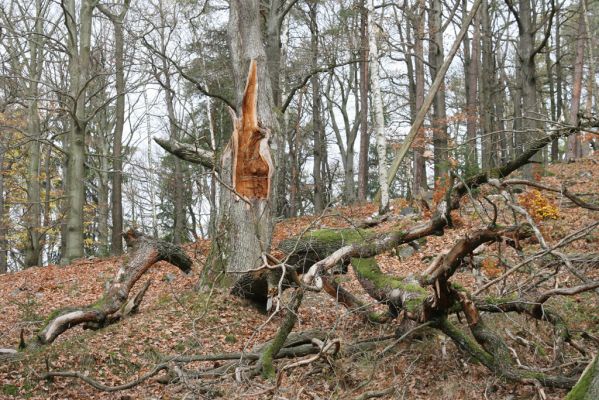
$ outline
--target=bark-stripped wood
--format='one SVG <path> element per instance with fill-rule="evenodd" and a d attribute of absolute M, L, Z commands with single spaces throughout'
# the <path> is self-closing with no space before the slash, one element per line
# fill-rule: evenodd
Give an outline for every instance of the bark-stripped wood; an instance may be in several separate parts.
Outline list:
<path fill-rule="evenodd" d="M 255 198 L 264 199 L 269 197 L 271 180 L 273 172 L 273 164 L 268 143 L 270 134 L 268 129 L 259 126 L 257 110 L 257 93 L 258 89 L 256 60 L 251 60 L 242 105 L 242 112 L 241 117 L 235 120 L 235 127 L 231 141 L 233 153 L 233 186 L 240 195 L 250 199 Z"/>
<path fill-rule="evenodd" d="M 57 310 L 49 317 L 47 322 L 37 335 L 37 343 L 43 345 L 52 343 L 60 334 L 77 325 L 83 324 L 84 329 L 98 329 L 113 323 L 136 311 L 146 291 L 150 284 L 149 280 L 136 295 L 129 299 L 130 292 L 135 284 L 150 267 L 160 261 L 166 261 L 176 266 L 187 274 L 191 271 L 192 261 L 179 247 L 167 242 L 146 237 L 141 232 L 130 230 L 122 235 L 130 249 L 129 260 L 120 267 L 114 279 L 102 297 L 94 303 L 85 307 Z"/>

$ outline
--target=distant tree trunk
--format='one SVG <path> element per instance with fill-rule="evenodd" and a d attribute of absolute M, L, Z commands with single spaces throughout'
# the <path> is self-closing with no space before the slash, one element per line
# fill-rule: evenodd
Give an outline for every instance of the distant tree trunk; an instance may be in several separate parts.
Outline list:
<path fill-rule="evenodd" d="M 0 143 L 0 274 L 6 273 L 8 268 L 8 250 L 7 231 L 5 201 L 4 174 L 5 170 L 4 160 L 5 158 L 5 149 L 4 145 Z"/>
<path fill-rule="evenodd" d="M 326 159 L 324 152 L 326 151 L 325 147 L 324 128 L 322 121 L 322 99 L 320 85 L 320 81 L 318 75 L 311 76 L 312 96 L 312 125 L 314 137 L 314 157 L 313 168 L 314 190 L 314 210 L 315 214 L 321 213 L 324 209 L 325 205 L 324 196 L 323 163 Z M 312 63 L 313 68 L 318 68 L 319 44 L 319 34 L 317 22 L 317 3 L 310 2 L 309 5 L 311 41 Z"/>
<path fill-rule="evenodd" d="M 174 172 L 173 177 L 169 181 L 173 183 L 173 200 L 174 216 L 172 238 L 172 242 L 177 245 L 181 243 L 186 236 L 186 217 L 184 197 L 184 185 L 182 161 L 176 156 L 173 161 L 174 163 Z M 180 141 L 180 134 L 174 107 L 173 89 L 168 61 L 165 57 L 161 57 L 162 78 L 160 82 L 164 89 L 167 112 L 169 123 L 169 138 L 174 143 Z M 167 53 L 167 40 L 162 29 L 160 41 L 162 55 Z M 166 17 L 161 6 L 160 10 L 162 23 L 166 26 Z"/>
<path fill-rule="evenodd" d="M 518 0 L 519 10 L 515 9 L 512 3 L 507 3 L 517 22 L 519 34 L 518 49 L 520 80 L 520 85 L 522 93 L 522 127 L 525 132 L 517 134 L 516 141 L 516 155 L 521 154 L 525 143 L 540 136 L 540 125 L 538 121 L 538 111 L 535 56 L 546 46 L 547 36 L 535 47 L 535 33 L 542 27 L 534 25 L 533 11 L 531 0 Z M 530 179 L 543 173 L 542 160 L 543 162 L 542 151 L 531 158 L 531 163 L 525 165 L 522 172 L 526 178 Z M 556 8 L 552 0 L 552 8 L 549 12 L 549 17 L 543 20 L 550 28 Z"/>
<path fill-rule="evenodd" d="M 593 35 L 591 34 L 592 26 L 589 20 L 589 14 L 586 1 L 581 1 L 583 9 L 583 13 L 585 20 L 585 26 L 587 30 L 586 38 L 587 42 L 589 72 L 587 75 L 587 95 L 585 107 L 586 113 L 590 115 L 594 114 L 599 114 L 599 94 L 597 89 L 596 76 L 596 65 L 594 64 L 595 60 L 593 46 Z M 583 157 L 588 155 L 590 152 L 589 144 L 583 143 L 582 152 Z M 592 144 L 595 149 L 598 142 L 594 136 L 589 137 L 588 132 L 585 136 L 590 139 L 590 144 Z M 593 110 L 593 99 L 595 99 L 595 107 Z"/>
<path fill-rule="evenodd" d="M 301 119 L 304 93 L 305 91 L 301 90 L 298 97 L 297 116 L 294 131 L 293 140 L 289 139 L 289 143 L 291 163 L 290 199 L 290 216 L 295 218 L 298 214 L 298 207 L 300 199 L 299 197 L 300 179 L 300 173 L 299 156 L 301 144 Z"/>
<path fill-rule="evenodd" d="M 368 83 L 369 79 L 368 66 L 369 53 L 368 32 L 368 13 L 366 5 L 366 0 L 362 0 L 360 7 L 361 12 L 360 17 L 360 55 L 361 59 L 360 64 L 360 140 L 359 153 L 358 176 L 358 201 L 362 202 L 366 201 L 368 185 L 368 160 L 369 142 L 368 119 Z"/>
<path fill-rule="evenodd" d="M 93 0 L 83 0 L 80 5 L 78 27 L 73 17 L 76 13 L 76 2 L 72 0 L 64 0 L 64 17 L 68 32 L 67 46 L 69 53 L 69 66 L 70 84 L 69 93 L 72 100 L 71 111 L 72 118 L 70 131 L 68 135 L 67 195 L 68 199 L 66 226 L 65 250 L 61 262 L 66 265 L 76 258 L 83 258 L 83 233 L 84 229 L 83 218 L 83 208 L 85 200 L 85 141 L 87 134 L 86 103 L 85 86 L 89 78 L 89 73 L 93 9 L 97 3 Z"/>
<path fill-rule="evenodd" d="M 25 253 L 25 268 L 41 264 L 41 252 L 42 248 L 40 243 L 41 219 L 40 169 L 41 149 L 41 131 L 38 102 L 39 93 L 38 86 L 41 76 L 44 54 L 41 46 L 43 35 L 43 21 L 41 0 L 35 0 L 36 18 L 34 27 L 35 35 L 30 35 L 28 46 L 30 53 L 28 72 L 30 79 L 28 83 L 28 96 L 30 100 L 28 105 L 27 130 L 28 135 L 27 204 L 24 219 L 27 229 L 28 238 Z"/>
<path fill-rule="evenodd" d="M 109 209 L 109 178 L 108 174 L 109 166 L 109 150 L 108 141 L 104 141 L 98 145 L 101 149 L 100 170 L 97 175 L 98 175 L 97 195 L 98 201 L 97 207 L 98 229 L 98 254 L 104 257 L 109 254 Z"/>
<path fill-rule="evenodd" d="M 174 158 L 174 175 L 172 180 L 174 185 L 173 201 L 174 211 L 173 244 L 180 244 L 185 237 L 186 227 L 186 217 L 184 201 L 184 185 L 182 167 L 182 161 L 178 158 Z M 169 119 L 169 124 L 170 138 L 174 141 L 179 141 L 179 130 L 176 119 L 174 108 L 174 100 L 172 94 L 172 88 L 170 76 L 165 58 L 163 60 L 163 67 L 165 68 L 164 81 L 167 112 Z"/>
<path fill-rule="evenodd" d="M 327 108 L 332 128 L 335 134 L 344 170 L 344 175 L 343 196 L 345 204 L 350 204 L 354 202 L 356 196 L 355 192 L 354 169 L 354 146 L 359 127 L 359 118 L 356 118 L 352 125 L 348 112 L 348 103 L 352 90 L 354 90 L 355 110 L 359 110 L 359 97 L 355 86 L 352 84 L 358 82 L 357 73 L 357 67 L 354 65 L 349 65 L 349 77 L 343 76 L 339 77 L 337 73 L 331 74 L 325 93 L 327 98 Z M 336 117 L 340 113 L 343 118 L 343 128 L 345 135 L 343 139 Z M 333 99 L 337 93 L 341 96 L 341 102 L 334 102 Z M 338 89 L 333 85 L 333 81 L 337 81 Z M 347 79 L 347 89 L 344 83 Z"/>
<path fill-rule="evenodd" d="M 433 108 L 433 120 L 432 124 L 433 136 L 434 160 L 434 178 L 436 182 L 446 175 L 448 168 L 448 131 L 446 109 L 445 84 L 442 84 L 434 99 Z M 429 19 L 429 34 L 432 39 L 429 44 L 429 64 L 431 75 L 434 78 L 444 62 L 443 27 L 442 21 L 443 3 L 439 0 L 430 0 Z"/>
<path fill-rule="evenodd" d="M 496 112 L 497 128 L 499 132 L 499 142 L 500 164 L 502 165 L 508 162 L 510 156 L 509 149 L 508 134 L 507 136 L 504 120 L 505 96 L 505 86 L 500 73 L 498 73 L 496 77 L 496 81 L 498 85 L 498 89 L 497 93 L 494 97 L 493 95 L 495 112 Z M 498 68 L 504 69 L 503 64 Z"/>
<path fill-rule="evenodd" d="M 123 250 L 122 238 L 123 228 L 122 185 L 122 172 L 123 167 L 122 154 L 122 138 L 125 119 L 125 97 L 124 44 L 124 35 L 123 24 L 130 5 L 130 0 L 123 0 L 119 13 L 113 13 L 104 6 L 99 4 L 99 9 L 109 18 L 114 28 L 115 48 L 114 58 L 115 64 L 115 87 L 117 94 L 115 110 L 115 123 L 113 140 L 111 208 L 112 219 L 111 242 L 111 254 L 116 255 L 122 254 Z"/>
<path fill-rule="evenodd" d="M 561 53 L 561 26 L 559 18 L 559 8 L 556 12 L 555 35 L 556 60 L 555 64 L 556 76 L 556 113 L 555 117 L 556 121 L 559 121 L 562 115 L 563 100 L 562 95 L 563 79 L 563 75 L 561 63 L 562 54 Z M 551 159 L 555 162 L 559 161 L 559 139 L 555 138 L 551 145 Z"/>
<path fill-rule="evenodd" d="M 374 117 L 374 129 L 376 137 L 376 145 L 378 157 L 378 171 L 380 191 L 379 215 L 386 214 L 389 210 L 389 192 L 386 153 L 387 153 L 387 146 L 385 134 L 385 128 L 383 102 L 380 83 L 378 60 L 378 50 L 376 34 L 376 27 L 373 22 L 374 10 L 374 4 L 373 0 L 369 0 L 368 5 L 368 20 L 369 42 L 369 59 L 370 79 L 373 99 Z"/>
<path fill-rule="evenodd" d="M 573 82 L 570 115 L 570 124 L 575 125 L 578 123 L 578 114 L 580 110 L 581 96 L 583 79 L 584 48 L 586 37 L 585 20 L 582 5 L 579 9 L 578 31 L 576 43 L 576 54 L 574 64 Z M 580 133 L 578 132 L 568 137 L 568 143 L 567 160 L 572 161 L 578 158 L 582 157 L 582 150 L 580 137 Z"/>
<path fill-rule="evenodd" d="M 424 72 L 424 17 L 425 7 L 424 0 L 419 0 L 417 5 L 414 30 L 415 32 L 415 52 L 414 56 L 415 72 L 416 96 L 415 109 L 418 110 L 422 107 L 424 100 L 425 79 Z M 425 165 L 423 154 L 426 142 L 426 140 L 423 129 L 418 134 L 413 144 L 414 154 L 413 179 L 413 185 L 412 192 L 416 197 L 420 193 L 422 189 L 427 189 L 427 183 Z"/>
<path fill-rule="evenodd" d="M 477 130 L 478 122 L 478 89 L 479 71 L 480 49 L 480 14 L 477 14 L 474 21 L 474 30 L 471 49 L 468 37 L 465 35 L 464 44 L 464 59 L 465 63 L 464 68 L 467 74 L 465 78 L 466 92 L 466 145 L 464 149 L 465 157 L 465 169 L 467 176 L 478 172 Z M 467 2 L 463 0 L 463 19 L 467 18 Z"/>
<path fill-rule="evenodd" d="M 494 82 L 493 59 L 491 37 L 492 33 L 491 28 L 489 4 L 488 0 L 483 0 L 480 9 L 482 32 L 482 58 L 480 78 L 481 85 L 480 92 L 480 112 L 482 123 L 482 166 L 483 170 L 488 170 L 497 166 L 496 159 L 497 136 L 494 132 L 493 121 L 492 97 L 493 99 Z"/>

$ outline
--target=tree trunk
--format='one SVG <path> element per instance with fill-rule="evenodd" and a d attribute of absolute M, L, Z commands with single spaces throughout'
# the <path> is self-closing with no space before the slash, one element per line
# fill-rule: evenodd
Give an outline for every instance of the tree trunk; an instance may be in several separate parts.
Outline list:
<path fill-rule="evenodd" d="M 228 146 L 223 150 L 221 175 L 220 204 L 216 236 L 212 243 L 210 263 L 214 273 L 225 271 L 234 276 L 233 293 L 255 300 L 263 305 L 267 300 L 269 284 L 273 288 L 277 284 L 268 279 L 270 274 L 248 272 L 263 265 L 263 254 L 269 251 L 272 237 L 273 219 L 272 199 L 276 197 L 276 169 L 271 159 L 276 159 L 275 149 L 281 148 L 277 122 L 273 114 L 273 100 L 266 56 L 261 33 L 261 23 L 258 0 L 231 0 L 228 33 L 235 81 L 241 105 L 241 115 L 233 121 L 235 128 Z M 247 83 L 243 89 L 248 64 L 250 66 Z M 270 148 L 269 139 L 274 144 Z"/>
<path fill-rule="evenodd" d="M 83 233 L 84 229 L 83 218 L 83 208 L 85 200 L 85 142 L 87 131 L 85 86 L 89 77 L 89 71 L 92 25 L 92 15 L 96 2 L 92 0 L 82 0 L 79 11 L 79 27 L 71 16 L 76 15 L 76 6 L 74 0 L 67 0 L 65 4 L 65 23 L 69 32 L 68 37 L 70 88 L 70 96 L 73 101 L 71 108 L 72 114 L 71 127 L 68 136 L 67 195 L 68 199 L 65 246 L 65 250 L 61 262 L 66 265 L 76 258 L 83 258 Z"/>
<path fill-rule="evenodd" d="M 120 5 L 122 10 L 116 15 L 103 6 L 99 6 L 100 10 L 111 20 L 114 29 L 115 45 L 115 87 L 117 94 L 115 110 L 115 123 L 113 140 L 112 171 L 111 211 L 112 215 L 111 244 L 111 254 L 116 255 L 122 254 L 123 248 L 122 242 L 123 222 L 122 191 L 122 175 L 123 171 L 122 148 L 122 138 L 125 119 L 125 92 L 124 49 L 124 35 L 123 24 L 129 8 L 130 0 L 125 0 Z"/>
<path fill-rule="evenodd" d="M 415 39 L 415 50 L 414 58 L 416 81 L 416 94 L 415 109 L 420 110 L 424 102 L 425 79 L 424 72 L 424 15 L 425 9 L 424 0 L 419 0 L 417 5 L 415 27 L 414 25 Z M 413 173 L 413 181 L 412 194 L 417 197 L 423 189 L 426 190 L 427 186 L 425 163 L 423 156 L 426 140 L 423 129 L 420 129 L 414 140 L 413 148 L 414 152 Z"/>
<path fill-rule="evenodd" d="M 298 97 L 297 117 L 294 131 L 293 140 L 289 137 L 289 143 L 291 163 L 290 199 L 290 216 L 295 218 L 298 214 L 298 207 L 300 199 L 299 193 L 300 183 L 300 174 L 299 155 L 301 148 L 301 120 L 304 90 L 301 90 Z"/>
<path fill-rule="evenodd" d="M 481 85 L 480 92 L 480 112 L 482 123 L 482 167 L 485 171 L 494 168 L 497 164 L 496 159 L 497 135 L 494 131 L 493 122 L 493 117 L 494 113 L 492 105 L 492 100 L 494 93 L 494 65 L 492 50 L 492 37 L 489 4 L 488 0 L 483 0 L 480 9 L 482 32 L 482 58 L 480 78 Z"/>
<path fill-rule="evenodd" d="M 578 30 L 576 44 L 576 54 L 574 64 L 573 82 L 569 124 L 576 125 L 578 121 L 578 114 L 580 109 L 583 75 L 584 51 L 586 36 L 585 19 L 582 7 L 579 7 L 579 13 Z M 573 161 L 582 156 L 582 146 L 580 137 L 580 133 L 576 133 L 568 138 L 567 161 Z"/>
<path fill-rule="evenodd" d="M 28 107 L 27 129 L 28 133 L 28 158 L 27 181 L 28 185 L 27 192 L 27 206 L 24 218 L 28 236 L 25 252 L 25 268 L 41 264 L 41 245 L 40 241 L 41 221 L 40 163 L 41 155 L 41 132 L 38 101 L 39 94 L 38 83 L 41 77 L 44 53 L 40 41 L 43 37 L 43 30 L 42 5 L 40 0 L 35 0 L 36 18 L 34 29 L 36 36 L 28 41 L 30 56 L 28 68 L 28 74 L 31 79 L 28 84 L 28 96 L 30 100 Z"/>
<path fill-rule="evenodd" d="M 322 119 L 322 100 L 319 77 L 316 74 L 311 77 L 312 95 L 312 124 L 314 140 L 314 153 L 313 168 L 314 190 L 314 213 L 319 214 L 323 211 L 325 206 L 324 193 L 325 186 L 323 176 L 324 172 L 322 166 L 326 161 L 325 148 L 326 144 L 324 136 L 324 129 Z M 317 3 L 309 3 L 312 62 L 312 68 L 316 69 L 318 67 L 319 47 L 319 34 L 317 20 Z"/>
<path fill-rule="evenodd" d="M 6 273 L 8 269 L 8 246 L 7 235 L 8 231 L 6 221 L 5 196 L 4 179 L 5 167 L 4 163 L 5 155 L 5 148 L 3 144 L 0 144 L 0 274 Z"/>
<path fill-rule="evenodd" d="M 562 98 L 563 76 L 561 61 L 562 56 L 561 51 L 561 24 L 559 19 L 560 13 L 559 8 L 556 12 L 555 35 L 556 60 L 555 64 L 556 74 L 556 120 L 559 121 L 562 115 L 562 104 L 563 100 Z M 551 157 L 552 161 L 556 162 L 560 160 L 559 151 L 559 140 L 557 139 L 552 142 L 551 149 Z"/>
<path fill-rule="evenodd" d="M 368 61 L 369 57 L 368 28 L 368 12 L 366 6 L 366 0 L 362 0 L 360 7 L 361 12 L 360 17 L 360 54 L 361 58 L 360 65 L 360 109 L 359 113 L 360 123 L 360 139 L 359 154 L 358 177 L 358 202 L 365 202 L 368 188 L 368 158 L 369 142 L 368 119 Z"/>
<path fill-rule="evenodd" d="M 466 145 L 464 149 L 465 157 L 465 169 L 466 175 L 471 175 L 478 172 L 477 130 L 478 122 L 478 89 L 479 71 L 480 49 L 480 19 L 477 14 L 474 21 L 474 31 L 472 41 L 471 51 L 470 52 L 469 40 L 465 36 L 464 43 L 464 54 L 465 64 L 464 68 L 467 72 L 467 77 L 465 78 L 466 88 Z M 467 18 L 467 2 L 463 0 L 463 19 Z"/>
<path fill-rule="evenodd" d="M 374 117 L 374 129 L 376 133 L 376 145 L 378 157 L 378 169 L 380 192 L 379 214 L 384 216 L 389 210 L 389 189 L 387 167 L 387 146 L 385 134 L 385 126 L 382 93 L 381 94 L 378 60 L 378 51 L 376 33 L 376 28 L 373 22 L 374 10 L 374 4 L 373 0 L 369 0 L 368 7 L 369 54 L 369 58 L 370 79 L 373 99 Z"/>
<path fill-rule="evenodd" d="M 445 86 L 443 83 L 436 94 L 433 106 L 433 120 L 432 124 L 433 136 L 434 162 L 434 177 L 436 183 L 446 176 L 448 169 L 448 131 L 446 109 Z M 429 34 L 432 40 L 429 44 L 429 62 L 431 77 L 436 77 L 438 71 L 441 67 L 444 61 L 443 29 L 442 20 L 443 5 L 441 0 L 431 0 L 429 12 Z"/>

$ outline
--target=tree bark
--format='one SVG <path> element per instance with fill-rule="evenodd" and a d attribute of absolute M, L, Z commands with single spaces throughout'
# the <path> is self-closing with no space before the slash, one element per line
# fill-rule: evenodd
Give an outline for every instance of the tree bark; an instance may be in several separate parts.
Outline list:
<path fill-rule="evenodd" d="M 494 113 L 492 99 L 495 93 L 495 89 L 494 58 L 492 52 L 492 37 L 489 4 L 488 0 L 483 0 L 480 8 L 482 35 L 482 58 L 480 78 L 480 113 L 482 124 L 482 169 L 487 170 L 493 168 L 497 165 L 497 136 L 493 124 L 493 117 Z"/>
<path fill-rule="evenodd" d="M 443 82 L 435 96 L 433 107 L 432 129 L 433 133 L 434 167 L 434 176 L 435 182 L 438 182 L 446 176 L 448 169 L 448 132 L 446 108 L 445 86 Z M 444 61 L 443 26 L 442 21 L 443 3 L 439 0 L 431 0 L 429 12 L 429 34 L 432 39 L 429 44 L 429 64 L 431 76 L 436 77 L 438 71 L 441 67 Z"/>
<path fill-rule="evenodd" d="M 464 57 L 465 63 L 464 68 L 467 73 L 465 80 L 466 88 L 466 145 L 464 150 L 465 156 L 465 168 L 466 176 L 478 173 L 477 129 L 478 123 L 478 89 L 479 71 L 480 49 L 480 19 L 477 15 L 474 20 L 474 30 L 471 49 L 467 34 L 464 38 Z M 466 8 L 467 2 L 463 0 L 463 19 L 467 18 L 467 12 Z"/>
<path fill-rule="evenodd" d="M 234 276 L 233 294 L 253 299 L 264 305 L 268 295 L 268 287 L 277 284 L 269 280 L 270 274 L 250 272 L 263 264 L 263 254 L 269 251 L 272 237 L 273 225 L 273 206 L 272 199 L 276 199 L 276 169 L 272 160 L 276 158 L 276 149 L 280 148 L 281 142 L 277 122 L 273 114 L 273 97 L 266 55 L 261 33 L 261 23 L 258 0 L 232 0 L 230 6 L 228 33 L 235 81 L 241 105 L 241 116 L 234 118 L 234 131 L 228 146 L 223 150 L 221 171 L 220 204 L 216 237 L 213 241 L 209 263 L 214 273 L 226 272 Z M 248 64 L 250 67 L 246 85 L 245 78 Z"/>
<path fill-rule="evenodd" d="M 29 79 L 27 92 L 30 99 L 28 106 L 27 131 L 28 135 L 28 157 L 27 180 L 28 184 L 27 193 L 27 207 L 24 218 L 28 236 L 25 252 L 25 267 L 38 266 L 41 262 L 41 252 L 42 248 L 40 240 L 41 236 L 41 200 L 40 177 L 41 143 L 41 131 L 38 102 L 39 94 L 38 82 L 40 81 L 44 61 L 43 40 L 43 21 L 41 0 L 35 0 L 36 17 L 34 29 L 35 33 L 28 42 L 30 54 L 28 66 L 28 73 Z"/>
<path fill-rule="evenodd" d="M 314 214 L 321 214 L 325 206 L 324 194 L 325 188 L 323 176 L 323 162 L 326 162 L 325 148 L 326 144 L 324 134 L 324 128 L 322 120 L 322 101 L 321 88 L 319 76 L 315 74 L 311 77 L 312 95 L 312 123 L 314 142 L 313 176 L 314 182 L 313 200 L 314 204 Z M 317 3 L 310 2 L 309 6 L 312 60 L 312 66 L 314 70 L 318 67 L 319 49 L 319 33 L 317 21 Z"/>
<path fill-rule="evenodd" d="M 576 125 L 578 121 L 578 114 L 580 110 L 581 97 L 583 77 L 584 52 L 586 37 L 585 17 L 581 3 L 579 10 L 578 29 L 576 43 L 576 54 L 574 64 L 573 80 L 571 104 L 569 119 L 571 124 Z M 568 142 L 567 161 L 574 161 L 582 156 L 582 147 L 580 133 L 576 133 L 568 138 Z"/>
<path fill-rule="evenodd" d="M 417 5 L 414 26 L 415 37 L 414 54 L 416 95 L 415 106 L 416 111 L 423 109 L 425 87 L 424 64 L 424 33 L 425 5 L 424 0 L 418 0 Z M 426 175 L 425 162 L 423 155 L 426 143 L 426 139 L 424 130 L 419 128 L 414 138 L 413 147 L 413 169 L 412 196 L 418 196 L 421 191 L 428 188 Z M 414 119 L 411 124 L 414 125 L 416 121 Z"/>
<path fill-rule="evenodd" d="M 380 191 L 379 215 L 385 215 L 389 210 L 389 191 L 387 167 L 387 145 L 385 133 L 385 127 L 383 101 L 380 85 L 378 51 L 376 32 L 376 28 L 373 22 L 374 10 L 374 4 L 373 0 L 369 0 L 368 5 L 369 57 L 370 80 L 371 84 L 374 110 L 374 129 L 376 133 L 376 145 L 378 157 L 378 172 Z"/>
<path fill-rule="evenodd" d="M 113 141 L 111 208 L 112 218 L 111 241 L 110 252 L 114 255 L 122 255 L 123 247 L 122 243 L 123 221 L 122 192 L 122 175 L 123 171 L 122 138 L 125 119 L 125 91 L 124 46 L 124 33 L 123 24 L 130 5 L 130 0 L 123 0 L 119 14 L 113 13 L 104 6 L 99 4 L 100 11 L 106 15 L 110 20 L 113 26 L 114 31 L 115 45 L 114 55 L 115 59 L 115 87 L 117 94 L 115 109 L 115 123 Z"/>
<path fill-rule="evenodd" d="M 0 274 L 6 273 L 8 269 L 8 244 L 7 235 L 8 231 L 6 221 L 5 194 L 4 182 L 5 164 L 5 155 L 6 149 L 3 144 L 0 144 Z"/>
<path fill-rule="evenodd" d="M 359 113 L 360 123 L 360 140 L 359 153 L 358 176 L 358 193 L 357 197 L 359 202 L 365 202 L 368 188 L 368 156 L 369 144 L 368 117 L 368 61 L 369 57 L 368 30 L 368 12 L 366 6 L 366 0 L 362 0 L 360 7 L 360 54 L 361 58 L 360 65 L 360 109 Z"/>
<path fill-rule="evenodd" d="M 89 78 L 89 73 L 93 10 L 98 2 L 94 0 L 83 0 L 79 8 L 79 24 L 77 25 L 73 17 L 76 13 L 76 5 L 74 0 L 67 0 L 64 4 L 65 22 L 68 32 L 68 39 L 70 87 L 69 92 L 71 100 L 71 125 L 68 137 L 67 191 L 68 201 L 65 238 L 65 250 L 60 263 L 67 264 L 77 258 L 83 257 L 83 234 L 84 230 L 83 217 L 83 208 L 85 200 L 85 141 L 87 134 L 86 97 L 85 86 Z"/>

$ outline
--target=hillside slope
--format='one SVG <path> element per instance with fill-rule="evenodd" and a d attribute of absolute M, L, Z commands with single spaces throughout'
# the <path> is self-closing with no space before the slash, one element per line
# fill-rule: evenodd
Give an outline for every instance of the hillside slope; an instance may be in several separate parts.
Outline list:
<path fill-rule="evenodd" d="M 198 279 L 210 244 L 206 241 L 186 245 L 187 254 L 194 259 L 194 272 L 187 277 L 169 264 L 162 262 L 154 266 L 138 285 L 150 278 L 153 282 L 145 297 L 138 314 L 100 331 L 84 331 L 80 328 L 71 329 L 50 346 L 21 353 L 19 359 L 0 362 L 0 398 L 122 399 L 237 398 L 354 398 L 368 391 L 378 391 L 393 386 L 397 392 L 386 397 L 418 399 L 531 398 L 537 394 L 534 386 L 516 385 L 499 380 L 484 367 L 473 362 L 442 334 L 432 330 L 392 348 L 382 357 L 377 356 L 390 342 L 385 342 L 373 351 L 317 361 L 284 373 L 276 393 L 270 383 L 257 378 L 236 382 L 233 376 L 188 381 L 165 385 L 153 378 L 131 389 L 113 393 L 101 392 L 78 380 L 58 378 L 52 381 L 40 380 L 38 376 L 47 370 L 77 370 L 110 386 L 130 381 L 150 370 L 166 355 L 204 354 L 246 350 L 273 337 L 282 319 L 279 315 L 271 319 L 222 289 L 198 289 Z M 51 266 L 0 276 L 0 347 L 17 347 L 21 329 L 30 337 L 55 308 L 89 304 L 97 299 L 123 259 L 107 258 L 82 260 L 65 267 Z M 372 337 L 394 335 L 396 324 L 370 325 L 323 293 L 308 293 L 301 308 L 295 330 L 324 329 L 344 345 Z M 475 207 L 466 200 L 455 228 L 440 237 L 432 236 L 413 254 L 405 253 L 401 261 L 395 253 L 376 257 L 385 273 L 403 276 L 424 270 L 432 258 L 470 230 L 482 225 Z M 519 315 L 506 322 L 490 319 L 514 348 L 523 364 L 552 369 L 552 331 Z M 576 296 L 553 298 L 548 305 L 562 312 L 579 342 L 591 353 L 599 350 L 599 344 L 580 337 L 582 331 L 599 338 L 598 295 L 587 292 Z M 558 187 L 564 183 L 571 192 L 591 194 L 585 198 L 596 203 L 599 199 L 599 166 L 596 158 L 572 164 L 551 166 L 542 183 Z M 376 210 L 374 204 L 330 210 L 324 218 L 302 217 L 278 223 L 274 243 L 301 233 L 308 227 L 351 227 L 351 222 L 363 220 Z M 599 219 L 599 213 L 575 208 L 558 194 L 542 192 L 557 211 L 556 219 L 546 219 L 539 223 L 545 238 L 554 244 L 570 232 Z M 599 254 L 599 230 L 595 231 L 561 250 L 570 254 Z M 483 264 L 483 276 L 477 278 L 467 269 L 456 274 L 457 281 L 469 288 L 502 272 L 501 266 Z M 369 301 L 351 271 L 345 279 L 345 287 Z M 563 270 L 552 280 L 562 286 L 578 285 L 575 278 Z M 548 399 L 563 398 L 564 390 L 544 389 Z M 584 271 L 590 276 L 599 279 L 596 261 Z M 191 370 L 219 362 L 188 363 L 184 368 Z M 526 242 L 524 252 L 532 252 L 538 248 L 538 243 Z M 406 205 L 403 201 L 394 201 L 394 214 Z M 426 216 L 411 216 L 400 223 L 408 224 Z M 390 221 L 375 228 L 382 231 L 392 226 Z M 576 362 L 576 353 L 568 353 L 570 363 Z M 512 259 L 518 255 L 506 252 L 506 257 Z M 294 360 L 283 360 L 279 366 Z"/>

